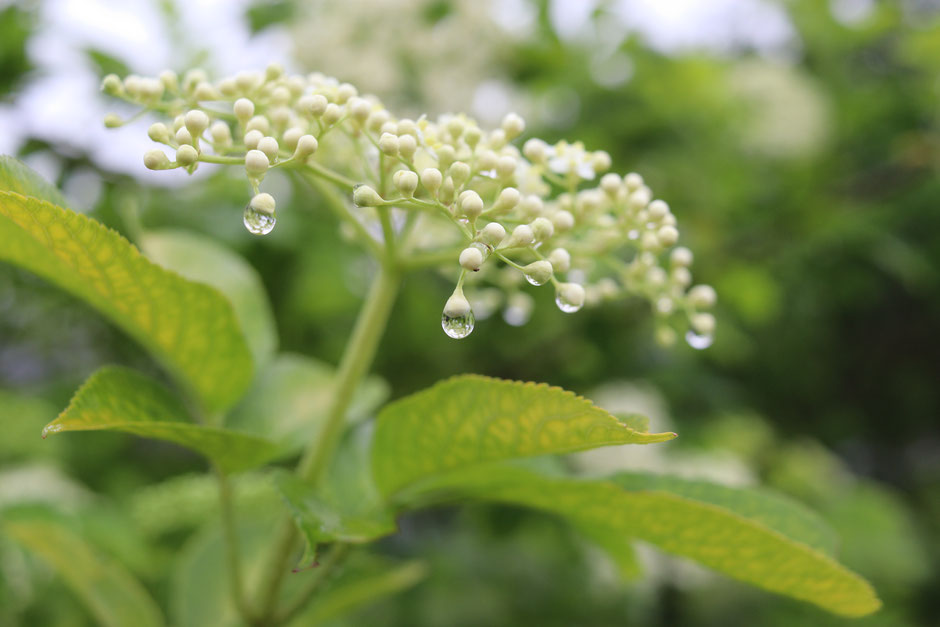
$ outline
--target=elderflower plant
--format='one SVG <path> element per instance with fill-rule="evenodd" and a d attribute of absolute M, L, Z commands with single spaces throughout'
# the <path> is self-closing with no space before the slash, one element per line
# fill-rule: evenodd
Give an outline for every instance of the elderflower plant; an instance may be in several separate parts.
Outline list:
<path fill-rule="evenodd" d="M 182 79 L 168 70 L 153 78 L 106 76 L 102 90 L 166 118 L 150 126 L 149 138 L 163 146 L 144 153 L 144 166 L 154 170 L 182 168 L 192 174 L 202 163 L 243 167 L 251 192 L 242 217 L 247 230 L 259 236 L 270 232 L 277 222 L 276 199 L 260 188 L 269 169 L 288 169 L 318 187 L 352 235 L 371 253 L 404 269 L 437 266 L 457 283 L 442 311 L 442 328 L 450 338 L 464 338 L 472 332 L 476 320 L 503 306 L 506 322 L 523 325 L 532 310 L 531 300 L 520 288 L 523 282 L 553 288 L 558 309 L 571 314 L 588 305 L 629 295 L 649 301 L 657 320 L 657 340 L 665 345 L 674 343 L 677 329 L 687 330 L 686 338 L 695 349 L 709 346 L 715 327 L 715 291 L 708 285 L 692 285 L 692 251 L 679 245 L 678 223 L 667 202 L 656 198 L 638 173 L 610 174 L 611 160 L 607 152 L 587 150 L 581 142 L 551 144 L 534 137 L 519 145 L 526 121 L 511 112 L 497 129 L 482 129 L 475 119 L 459 113 L 437 118 L 397 119 L 375 96 L 361 95 L 354 86 L 320 74 L 290 75 L 274 63 L 261 72 L 244 72 L 212 83 L 203 70 L 189 70 Z M 110 128 L 124 123 L 113 113 L 105 121 Z"/>

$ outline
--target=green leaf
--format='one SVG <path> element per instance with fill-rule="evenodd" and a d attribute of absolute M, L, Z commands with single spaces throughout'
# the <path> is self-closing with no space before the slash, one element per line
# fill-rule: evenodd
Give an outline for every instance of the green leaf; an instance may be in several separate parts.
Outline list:
<path fill-rule="evenodd" d="M 280 354 L 257 376 L 254 384 L 244 399 L 227 417 L 226 425 L 239 430 L 257 434 L 278 442 L 285 454 L 298 453 L 319 434 L 325 420 L 334 389 L 335 371 L 331 366 L 301 355 Z M 347 416 L 347 422 L 354 424 L 368 416 L 388 397 L 388 386 L 380 377 L 367 377 L 357 390 Z"/>
<path fill-rule="evenodd" d="M 225 429 L 200 425 L 189 422 L 186 410 L 178 399 L 162 385 L 145 375 L 121 367 L 105 367 L 93 374 L 76 393 L 66 410 L 43 429 L 43 435 L 67 431 L 112 430 L 173 442 L 194 450 L 213 460 L 223 472 L 235 472 L 258 466 L 276 457 L 280 451 L 274 443 L 256 436 Z"/>
<path fill-rule="evenodd" d="M 7 157 L 0 157 L 0 189 L 14 191 L 0 191 L 0 259 L 31 271 L 89 303 L 143 345 L 211 411 L 225 410 L 240 398 L 252 380 L 251 356 L 229 302 L 213 288 L 189 281 L 150 262 L 120 235 L 88 217 L 51 203 L 62 202 L 61 195 L 23 165 Z"/>
<path fill-rule="evenodd" d="M 620 475 L 607 480 L 590 480 L 541 475 L 517 466 L 491 465 L 435 477 L 423 486 L 426 491 L 445 495 L 450 500 L 456 495 L 527 506 L 560 515 L 572 521 L 581 530 L 589 529 L 592 539 L 629 537 L 651 543 L 670 553 L 690 558 L 712 569 L 753 585 L 815 604 L 831 612 L 847 616 L 862 616 L 876 611 L 882 604 L 866 581 L 791 533 L 806 535 L 804 510 L 794 506 L 790 515 L 785 515 L 786 500 L 755 496 L 754 491 L 744 490 L 736 497 L 732 488 L 707 489 L 699 483 L 646 477 L 642 482 L 637 475 Z M 826 532 L 818 532 L 815 537 L 824 537 Z"/>
<path fill-rule="evenodd" d="M 393 513 L 383 502 L 374 484 L 369 463 L 369 433 L 361 429 L 349 434 L 340 447 L 326 475 L 316 488 L 286 471 L 275 474 L 275 482 L 306 542 L 306 549 L 298 567 L 305 567 L 314 561 L 317 544 L 338 541 L 353 543 L 365 543 L 393 533 L 397 530 Z"/>
<path fill-rule="evenodd" d="M 79 536 L 73 533 L 67 524 L 56 517 L 31 509 L 6 514 L 0 527 L 4 533 L 39 557 L 58 572 L 64 581 L 88 608 L 100 624 L 110 627 L 156 627 L 164 624 L 160 611 L 152 599 L 136 579 L 120 565 L 101 556 Z"/>
<path fill-rule="evenodd" d="M 277 332 L 267 295 L 257 272 L 241 257 L 232 251 L 203 236 L 181 231 L 163 230 L 147 232 L 141 240 L 141 246 L 146 255 L 164 267 L 177 273 L 189 280 L 207 284 L 217 289 L 228 298 L 247 340 L 258 370 L 269 361 L 277 346 Z"/>
<path fill-rule="evenodd" d="M 634 443 L 639 444 L 661 442 L 674 438 L 674 433 L 651 434 L 635 430 L 589 401 L 570 392 L 543 384 L 524 383 L 468 375 L 453 378 L 386 406 L 379 414 L 373 445 L 373 468 L 377 484 L 385 495 L 391 494 L 419 480 L 459 468 L 492 461 L 578 451 L 609 445 Z"/>

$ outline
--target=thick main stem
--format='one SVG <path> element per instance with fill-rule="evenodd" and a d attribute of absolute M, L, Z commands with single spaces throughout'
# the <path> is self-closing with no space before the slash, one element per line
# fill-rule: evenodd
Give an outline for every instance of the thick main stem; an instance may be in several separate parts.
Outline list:
<path fill-rule="evenodd" d="M 310 483 L 317 484 L 331 461 L 342 434 L 348 409 L 357 388 L 370 367 L 385 329 L 387 320 L 396 299 L 401 281 L 400 274 L 393 264 L 383 259 L 381 270 L 374 280 L 338 367 L 333 394 L 325 424 L 315 441 L 311 442 L 297 467 L 297 474 Z M 290 519 L 282 524 L 271 560 L 262 583 L 260 605 L 262 616 L 270 616 L 276 603 L 282 580 L 288 569 L 287 563 L 298 536 L 296 527 Z"/>

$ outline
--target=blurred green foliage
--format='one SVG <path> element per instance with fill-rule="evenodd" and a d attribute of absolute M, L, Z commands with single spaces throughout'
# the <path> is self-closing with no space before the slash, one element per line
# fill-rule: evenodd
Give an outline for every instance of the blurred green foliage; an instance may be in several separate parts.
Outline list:
<path fill-rule="evenodd" d="M 460 343 L 443 336 L 437 324 L 449 281 L 426 275 L 407 282 L 375 366 L 396 398 L 458 371 L 546 382 L 585 393 L 610 380 L 646 379 L 668 402 L 671 425 L 681 436 L 657 469 L 668 470 L 685 458 L 735 459 L 749 476 L 810 504 L 839 531 L 843 561 L 874 582 L 886 608 L 856 625 L 930 625 L 940 613 L 940 393 L 940 62 L 940 15 L 901 0 L 877 2 L 867 19 L 851 26 L 838 22 L 825 2 L 794 0 L 784 5 L 799 38 L 790 62 L 771 61 L 746 49 L 723 55 L 654 52 L 636 35 L 619 46 L 634 68 L 626 84 L 601 87 L 590 76 L 590 46 L 561 40 L 550 24 L 547 2 L 537 2 L 534 33 L 508 43 L 500 62 L 515 86 L 539 101 L 573 93 L 577 114 L 526 133 L 551 139 L 570 138 L 612 153 L 616 171 L 638 170 L 673 208 L 696 255 L 697 278 L 716 286 L 720 298 L 716 344 L 706 352 L 655 347 L 649 313 L 630 301 L 564 317 L 539 290 L 533 319 L 522 330 L 491 319 Z M 0 506 L 47 500 L 71 511 L 86 531 L 142 578 L 161 603 L 171 596 L 166 577 L 175 567 L 170 555 L 185 543 L 185 559 L 195 559 L 219 542 L 199 527 L 213 515 L 214 492 L 180 474 L 204 470 L 193 456 L 175 447 L 111 434 L 39 441 L 39 431 L 66 403 L 69 393 L 97 366 L 110 361 L 153 370 L 143 353 L 90 310 L 31 276 L 0 267 L 0 412 L 5 425 L 0 447 Z M 519 509 L 480 507 L 427 511 L 403 520 L 401 533 L 383 542 L 385 554 L 424 558 L 433 575 L 424 583 L 336 625 L 728 625 L 843 625 L 846 621 L 696 570 L 675 560 L 642 555 L 647 575 L 625 591 L 608 563 L 557 521 Z M 221 171 L 203 184 L 176 190 L 149 189 L 109 172 L 94 216 L 134 238 L 133 215 L 149 229 L 172 227 L 205 234 L 246 256 L 260 275 L 272 304 L 282 348 L 336 363 L 365 287 L 368 268 L 304 185 L 290 183 L 294 201 L 280 210 L 279 229 L 261 241 L 244 233 L 238 216 L 246 194 L 242 184 Z M 92 619 L 35 560 L 5 541 L 0 544 L 0 625 L 89 625 Z M 13 5 L 0 11 L 0 98 L 8 101 L 29 77 L 27 13 Z M 181 493 L 186 511 L 163 526 L 101 514 L 101 505 L 134 499 L 136 514 L 175 503 Z M 294 17 L 298 2 L 258 3 L 248 11 L 253 31 Z M 62 151 L 62 183 L 87 157 Z M 423 2 L 413 8 L 428 17 L 448 14 L 448 2 Z M 87 51 L 104 72 L 123 61 Z M 265 502 L 256 489 L 244 498 L 254 512 Z M 252 519 L 244 532 L 255 538 L 265 527 Z M 23 152 L 57 148 L 31 141 Z"/>

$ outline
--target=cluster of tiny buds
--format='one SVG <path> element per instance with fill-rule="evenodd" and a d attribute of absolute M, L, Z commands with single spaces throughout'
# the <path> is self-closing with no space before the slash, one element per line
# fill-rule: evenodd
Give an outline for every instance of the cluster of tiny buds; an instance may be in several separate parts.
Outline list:
<path fill-rule="evenodd" d="M 262 72 L 245 72 L 211 83 L 202 70 L 190 70 L 181 78 L 168 70 L 155 78 L 106 76 L 101 89 L 169 119 L 150 125 L 149 137 L 166 148 L 146 152 L 143 165 L 154 170 L 182 168 L 191 173 L 202 163 L 241 165 L 253 191 L 242 218 L 249 232 L 266 235 L 276 224 L 275 198 L 259 189 L 268 170 L 281 167 L 349 189 L 352 203 L 340 212 L 355 223 L 349 229 L 373 247 L 379 225 L 383 234 L 410 242 L 407 250 L 415 259 L 440 259 L 453 250 L 453 271 L 460 275 L 442 313 L 442 329 L 453 338 L 467 337 L 478 320 L 503 307 L 503 318 L 512 325 L 524 324 L 531 314 L 533 298 L 522 288 L 523 280 L 535 286 L 553 285 L 557 307 L 570 314 L 586 305 L 623 296 L 637 296 L 650 302 L 657 321 L 656 339 L 664 345 L 675 342 L 678 327 L 689 328 L 685 338 L 697 349 L 710 344 L 715 325 L 715 291 L 707 285 L 692 286 L 692 251 L 676 246 L 680 236 L 676 220 L 666 202 L 656 199 L 639 174 L 610 174 L 611 158 L 605 151 L 587 151 L 581 142 L 526 140 L 519 149 L 514 142 L 526 132 L 525 120 L 514 112 L 505 116 L 498 128 L 486 131 L 465 114 L 445 115 L 436 120 L 395 118 L 374 96 L 361 96 L 354 86 L 320 74 L 289 75 L 275 63 Z M 125 122 L 112 113 L 105 120 L 106 126 L 119 126 Z M 478 287 L 464 296 L 465 279 L 472 276 Z"/>

